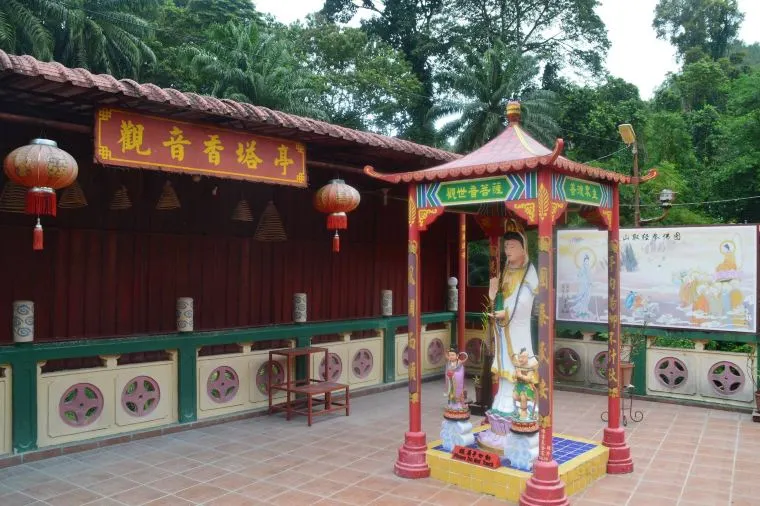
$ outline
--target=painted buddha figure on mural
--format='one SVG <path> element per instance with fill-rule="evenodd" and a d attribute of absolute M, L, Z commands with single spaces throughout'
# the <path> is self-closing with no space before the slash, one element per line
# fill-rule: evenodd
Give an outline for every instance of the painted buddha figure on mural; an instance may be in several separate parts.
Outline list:
<path fill-rule="evenodd" d="M 498 379 L 498 391 L 493 402 L 491 411 L 503 417 L 512 417 L 520 415 L 515 402 L 516 384 L 519 380 L 517 370 L 535 370 L 537 365 L 531 337 L 531 317 L 533 302 L 538 290 L 538 278 L 536 270 L 529 260 L 527 250 L 527 239 L 521 232 L 513 231 L 504 235 L 504 252 L 506 261 L 499 277 L 491 279 L 488 293 L 494 308 L 493 316 L 496 321 L 495 351 L 492 371 Z"/>

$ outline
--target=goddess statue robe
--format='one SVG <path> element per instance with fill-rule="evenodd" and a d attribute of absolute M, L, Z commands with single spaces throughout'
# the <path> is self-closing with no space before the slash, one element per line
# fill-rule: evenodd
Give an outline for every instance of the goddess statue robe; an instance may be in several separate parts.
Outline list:
<path fill-rule="evenodd" d="M 501 289 L 497 294 L 495 302 L 495 310 L 505 309 L 505 319 L 495 324 L 496 334 L 494 359 L 491 370 L 498 379 L 498 391 L 491 409 L 502 416 L 511 416 L 515 410 L 513 395 L 515 385 L 516 355 L 524 348 L 528 353 L 530 366 L 536 365 L 535 352 L 533 348 L 531 332 L 531 317 L 533 302 L 538 290 L 538 277 L 535 268 L 531 263 L 520 268 L 507 268 Z"/>

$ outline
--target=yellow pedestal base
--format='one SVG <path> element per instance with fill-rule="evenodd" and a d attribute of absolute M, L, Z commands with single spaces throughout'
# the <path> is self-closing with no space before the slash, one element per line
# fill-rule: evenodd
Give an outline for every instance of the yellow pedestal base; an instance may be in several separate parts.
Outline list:
<path fill-rule="evenodd" d="M 441 445 L 441 440 L 429 442 L 426 459 L 431 471 L 431 477 L 475 492 L 489 494 L 499 498 L 517 503 L 527 481 L 531 477 L 530 473 L 504 467 L 492 469 L 451 459 L 451 453 L 433 449 Z M 581 438 L 557 434 L 555 436 L 570 440 L 595 445 L 593 448 L 559 466 L 560 479 L 565 483 L 567 496 L 575 494 L 583 490 L 596 480 L 605 475 L 609 451 L 601 443 Z M 480 426 L 472 432 L 484 431 L 489 426 Z"/>

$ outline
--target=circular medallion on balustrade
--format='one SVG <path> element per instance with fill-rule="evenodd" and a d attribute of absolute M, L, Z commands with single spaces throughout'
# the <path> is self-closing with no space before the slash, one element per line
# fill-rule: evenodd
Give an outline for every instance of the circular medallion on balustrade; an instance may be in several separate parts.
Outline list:
<path fill-rule="evenodd" d="M 708 379 L 714 390 L 719 394 L 727 396 L 733 395 L 740 391 L 745 381 L 745 374 L 735 363 L 728 361 L 720 361 L 711 366 L 708 373 Z"/>
<path fill-rule="evenodd" d="M 354 376 L 360 379 L 366 379 L 371 373 L 373 369 L 374 361 L 372 352 L 366 348 L 362 348 L 355 353 L 352 359 L 352 369 Z"/>
<path fill-rule="evenodd" d="M 328 355 L 329 365 L 327 377 L 327 381 L 333 382 L 337 382 L 340 378 L 343 366 L 340 356 L 334 353 L 329 353 Z M 326 380 L 325 369 L 325 360 L 323 357 L 319 366 L 321 380 Z"/>
<path fill-rule="evenodd" d="M 555 351 L 555 374 L 564 378 L 569 378 L 575 375 L 581 367 L 581 359 L 579 354 L 574 349 L 565 347 Z"/>
<path fill-rule="evenodd" d="M 608 351 L 602 351 L 595 355 L 592 362 L 593 368 L 598 377 L 605 380 L 607 379 L 608 357 Z"/>
<path fill-rule="evenodd" d="M 219 366 L 212 371 L 207 380 L 207 394 L 212 401 L 221 404 L 231 401 L 236 395 L 239 389 L 239 377 L 237 373 L 232 367 L 226 366 Z"/>
<path fill-rule="evenodd" d="M 445 348 L 443 342 L 438 338 L 434 338 L 428 345 L 427 353 L 427 357 L 430 364 L 434 366 L 442 365 L 445 357 Z"/>
<path fill-rule="evenodd" d="M 688 378 L 688 370 L 686 364 L 676 357 L 664 357 L 658 361 L 655 365 L 654 371 L 658 381 L 663 386 L 670 389 L 675 389 L 683 386 Z"/>
<path fill-rule="evenodd" d="M 63 422 L 72 427 L 85 427 L 95 422 L 100 416 L 104 407 L 104 398 L 102 392 L 94 385 L 90 383 L 77 383 L 65 391 L 60 400 L 59 405 L 59 414 Z"/>
<path fill-rule="evenodd" d="M 270 383 L 270 372 L 271 370 L 272 383 L 275 385 L 281 385 L 285 380 L 285 371 L 283 365 L 279 362 L 274 360 L 270 361 L 268 361 L 260 365 L 257 371 L 255 383 L 258 390 L 262 395 L 269 395 Z"/>
<path fill-rule="evenodd" d="M 403 367 L 404 369 L 408 369 L 409 363 L 410 350 L 408 346 L 409 345 L 405 346 L 403 351 L 402 354 L 402 361 Z"/>
<path fill-rule="evenodd" d="M 121 401 L 123 409 L 129 414 L 135 417 L 142 417 L 147 415 L 154 411 L 158 405 L 160 400 L 160 388 L 158 382 L 154 379 L 148 376 L 138 376 L 129 381 L 123 389 Z"/>
<path fill-rule="evenodd" d="M 468 355 L 469 359 L 469 363 L 474 366 L 480 365 L 482 363 L 483 345 L 483 341 L 479 338 L 472 338 L 467 341 L 465 346 L 465 350 Z"/>

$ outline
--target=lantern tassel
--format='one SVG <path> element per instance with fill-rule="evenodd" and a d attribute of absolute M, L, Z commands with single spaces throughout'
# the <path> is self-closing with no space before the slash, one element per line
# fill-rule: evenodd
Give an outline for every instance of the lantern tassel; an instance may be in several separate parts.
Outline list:
<path fill-rule="evenodd" d="M 51 188 L 37 187 L 33 187 L 26 193 L 26 213 L 29 214 L 39 216 L 56 216 L 56 208 L 57 200 L 55 191 Z"/>
<path fill-rule="evenodd" d="M 343 230 L 347 229 L 347 215 L 343 212 L 338 213 L 333 213 L 327 216 L 327 228 L 333 230 Z"/>
<path fill-rule="evenodd" d="M 40 219 L 38 217 L 36 225 L 33 232 L 33 249 L 36 251 L 43 250 L 43 229 L 41 225 Z"/>
<path fill-rule="evenodd" d="M 332 251 L 337 254 L 340 250 L 340 239 L 337 229 L 333 237 L 332 246 Z"/>

